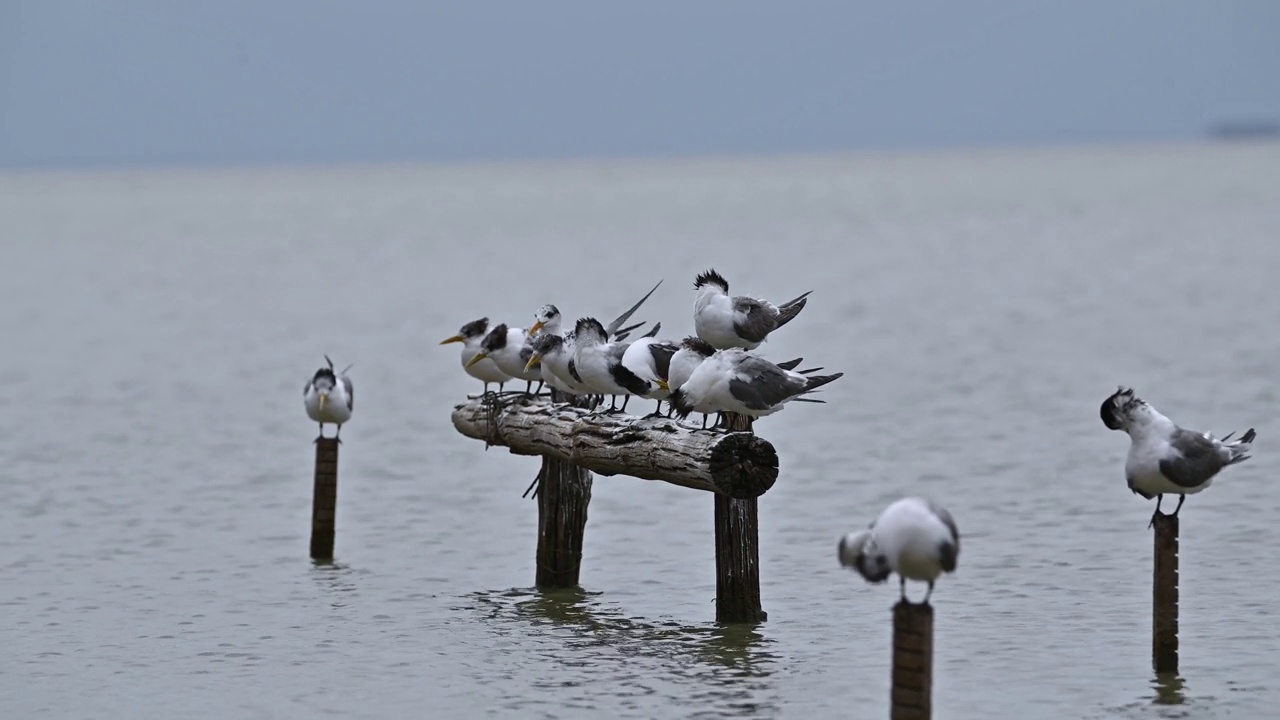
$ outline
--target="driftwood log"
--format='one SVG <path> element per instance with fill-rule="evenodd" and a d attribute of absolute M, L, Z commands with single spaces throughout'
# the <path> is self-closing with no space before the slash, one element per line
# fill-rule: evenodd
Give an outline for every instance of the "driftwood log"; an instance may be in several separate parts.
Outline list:
<path fill-rule="evenodd" d="M 623 474 L 712 492 L 732 498 L 753 499 L 767 492 L 778 478 L 779 457 L 771 444 L 751 433 L 695 429 L 663 417 L 640 417 L 618 413 L 594 412 L 564 404 L 552 404 L 545 396 L 515 398 L 493 408 L 481 397 L 455 406 L 451 420 L 460 434 L 508 448 L 512 453 L 557 459 L 603 476 Z"/>

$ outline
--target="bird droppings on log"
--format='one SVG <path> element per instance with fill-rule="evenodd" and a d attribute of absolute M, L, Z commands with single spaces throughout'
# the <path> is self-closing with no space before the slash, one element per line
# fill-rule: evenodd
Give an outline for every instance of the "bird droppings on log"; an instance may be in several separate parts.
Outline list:
<path fill-rule="evenodd" d="M 549 401 L 545 396 L 524 396 L 493 406 L 480 397 L 455 406 L 451 420 L 460 434 L 510 449 L 511 453 L 554 458 L 603 476 L 624 475 L 660 481 L 743 499 L 759 497 L 772 487 L 779 473 L 778 454 L 771 444 L 749 432 L 712 431 L 695 429 L 668 418 L 591 411 Z"/>

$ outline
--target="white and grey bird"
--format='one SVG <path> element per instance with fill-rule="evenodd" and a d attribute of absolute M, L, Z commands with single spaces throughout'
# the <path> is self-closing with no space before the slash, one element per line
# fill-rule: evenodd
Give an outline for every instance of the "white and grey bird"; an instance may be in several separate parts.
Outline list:
<path fill-rule="evenodd" d="M 1179 500 L 1173 516 L 1177 515 L 1187 495 L 1198 493 L 1209 487 L 1218 472 L 1228 466 L 1247 460 L 1256 433 L 1252 427 L 1236 441 L 1229 441 L 1234 431 L 1219 439 L 1207 432 L 1201 433 L 1182 428 L 1137 396 L 1131 388 L 1121 387 L 1101 404 L 1100 413 L 1104 425 L 1111 430 L 1123 430 L 1130 436 L 1131 444 L 1125 466 L 1127 485 L 1136 494 L 1148 500 L 1155 496 L 1158 502 L 1150 523 L 1159 515 L 1163 494 L 1178 494 Z"/>
<path fill-rule="evenodd" d="M 715 348 L 705 341 L 697 337 L 687 336 L 681 343 L 669 362 L 669 375 L 667 379 L 668 393 L 678 390 L 685 384 L 703 361 L 716 353 Z M 709 413 L 719 411 L 704 402 L 690 412 L 703 412 L 703 428 L 705 430 Z M 781 369 L 791 371 L 798 367 L 804 358 L 797 358 L 776 364 Z M 794 401 L 821 403 L 826 402 L 821 400 L 801 397 L 795 397 Z M 809 374 L 824 369 L 820 367 L 797 371 L 802 374 Z M 671 408 L 669 414 L 675 409 Z"/>
<path fill-rule="evenodd" d="M 609 412 L 617 411 L 616 396 L 624 396 L 623 412 L 632 393 L 623 382 L 629 382 L 631 373 L 622 367 L 621 359 L 630 343 L 608 340 L 605 328 L 595 318 L 580 318 L 575 325 L 574 363 L 579 376 L 585 384 L 597 393 L 611 397 Z"/>
<path fill-rule="evenodd" d="M 728 281 L 713 269 L 697 275 L 694 286 L 697 291 L 694 310 L 695 334 L 717 349 L 739 348 L 754 349 L 766 340 L 770 333 L 792 320 L 805 306 L 810 291 L 778 307 L 766 300 L 742 296 L 730 297 Z"/>
<path fill-rule="evenodd" d="M 657 401 L 657 406 L 652 416 L 660 416 L 662 403 L 670 394 L 668 382 L 671 359 L 680 347 L 673 342 L 656 339 L 657 325 L 654 330 L 629 345 L 625 350 L 621 358 L 621 367 L 631 377 L 623 377 L 624 385 L 635 395 Z"/>
<path fill-rule="evenodd" d="M 311 380 L 304 387 L 304 407 L 309 418 L 319 423 L 320 434 L 316 440 L 324 439 L 323 430 L 325 424 L 336 424 L 335 439 L 339 438 L 341 426 L 352 418 L 354 401 L 354 386 L 347 373 L 352 366 L 350 365 L 339 373 L 335 373 L 331 359 L 325 354 L 325 359 L 328 366 L 318 369 Z"/>
<path fill-rule="evenodd" d="M 806 374 L 785 368 L 740 348 L 717 351 L 703 359 L 679 388 L 672 391 L 668 400 L 677 416 L 684 420 L 691 412 L 733 413 L 758 418 L 775 413 L 788 402 L 842 377 L 843 373 L 824 375 Z"/>
<path fill-rule="evenodd" d="M 453 343 L 462 343 L 461 363 L 466 373 L 484 383 L 484 392 L 488 394 L 490 383 L 498 383 L 500 392 L 506 382 L 512 380 L 513 376 L 502 371 L 492 359 L 485 358 L 478 362 L 471 362 L 481 350 L 481 344 L 488 331 L 489 317 L 483 317 L 463 325 L 457 334 L 441 341 L 441 345 Z"/>
<path fill-rule="evenodd" d="M 524 329 L 508 326 L 503 323 L 496 326 L 485 335 L 480 344 L 480 349 L 467 365 L 469 367 L 487 360 L 492 360 L 503 373 L 527 381 L 526 394 L 533 392 L 533 382 L 538 382 L 540 390 L 543 377 L 540 369 L 526 367 L 533 352 L 529 337 Z"/>
<path fill-rule="evenodd" d="M 840 564 L 857 572 L 869 583 L 877 584 L 886 581 L 893 572 L 899 574 L 901 597 L 906 600 L 906 579 L 927 582 L 929 588 L 921 604 L 928 604 L 936 580 L 943 572 L 952 573 L 956 570 L 960 546 L 960 536 L 956 525 L 949 512 L 931 500 L 919 497 L 906 497 L 891 503 L 867 529 L 848 533 L 838 542 L 838 556 Z"/>
<path fill-rule="evenodd" d="M 573 347 L 570 340 L 558 333 L 543 332 L 534 336 L 532 342 L 532 353 L 525 368 L 542 367 L 542 378 L 552 387 L 564 393 L 571 395 L 585 396 L 594 394 L 593 390 L 586 385 L 578 374 L 573 355 Z"/>

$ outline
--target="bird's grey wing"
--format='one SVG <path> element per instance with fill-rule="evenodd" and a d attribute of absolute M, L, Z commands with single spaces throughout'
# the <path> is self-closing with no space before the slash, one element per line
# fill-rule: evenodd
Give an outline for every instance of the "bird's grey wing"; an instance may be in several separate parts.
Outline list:
<path fill-rule="evenodd" d="M 734 297 L 733 303 L 735 318 L 734 326 L 737 334 L 743 338 L 752 342 L 763 342 L 769 333 L 777 327 L 778 315 L 777 309 L 761 301 L 743 296 Z"/>
<path fill-rule="evenodd" d="M 606 356 L 611 364 L 620 364 L 622 357 L 626 350 L 630 345 L 630 343 L 618 342 L 611 342 L 606 347 L 604 351 Z"/>
<path fill-rule="evenodd" d="M 1162 459 L 1159 463 L 1160 472 L 1174 484 L 1187 488 L 1199 486 L 1211 478 L 1224 466 L 1224 462 L 1213 443 L 1202 434 L 1179 428 L 1171 436 L 1169 444 L 1180 456 Z"/>
<path fill-rule="evenodd" d="M 619 329 L 639 308 L 653 293 L 663 281 L 661 279 L 651 290 L 629 309 L 617 318 L 606 327 L 606 337 L 614 336 L 619 330 Z M 630 330 L 634 329 L 644 324 L 643 322 L 627 329 Z"/>
<path fill-rule="evenodd" d="M 959 534 L 958 529 L 950 513 L 944 508 L 931 500 L 926 500 L 927 506 L 949 529 L 956 547 L 957 555 L 959 548 Z"/>
<path fill-rule="evenodd" d="M 669 368 L 671 359 L 678 350 L 678 348 L 675 344 L 667 342 L 657 342 L 649 344 L 649 350 L 652 356 L 657 376 L 665 380 L 669 375 Z"/>
<path fill-rule="evenodd" d="M 750 357 L 738 365 L 729 383 L 730 393 L 750 409 L 762 410 L 775 406 L 804 389 L 804 383 L 791 378 L 775 365 L 760 358 Z"/>
<path fill-rule="evenodd" d="M 354 397 L 354 386 L 349 377 L 343 375 L 340 380 L 344 385 L 347 398 L 347 406 L 349 411 L 353 411 Z"/>

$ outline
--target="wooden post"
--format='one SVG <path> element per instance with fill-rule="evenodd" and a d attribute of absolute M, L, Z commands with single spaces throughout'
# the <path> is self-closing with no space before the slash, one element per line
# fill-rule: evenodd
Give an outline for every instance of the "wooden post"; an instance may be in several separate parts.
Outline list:
<path fill-rule="evenodd" d="M 1177 516 L 1157 514 L 1154 520 L 1153 623 L 1152 663 L 1155 673 L 1178 673 L 1178 601 L 1179 597 L 1178 574 L 1179 523 Z"/>
<path fill-rule="evenodd" d="M 933 644 L 933 608 L 926 603 L 914 604 L 902 599 L 893 607 L 893 645 L 891 705 L 890 720 L 929 720 L 931 715 L 932 658 Z"/>
<path fill-rule="evenodd" d="M 716 620 L 721 623 L 757 623 L 768 619 L 761 605 L 758 541 L 758 503 L 756 498 L 733 498 L 717 492 L 714 500 L 717 585 L 716 600 Z M 752 422 L 749 416 L 726 414 L 725 419 L 730 430 L 752 433 Z M 741 462 L 750 463 L 749 458 L 743 457 Z"/>
<path fill-rule="evenodd" d="M 338 452 L 339 444 L 336 438 L 320 438 L 315 444 L 315 460 L 312 528 L 310 548 L 311 559 L 321 561 L 332 561 L 335 536 L 336 503 L 338 472 Z"/>
<path fill-rule="evenodd" d="M 572 463 L 544 455 L 538 482 L 538 511 L 539 517 L 535 585 L 540 589 L 554 589 L 578 586 L 584 535 L 592 486 L 592 474 Z M 553 389 L 552 396 L 553 402 L 566 400 Z"/>

